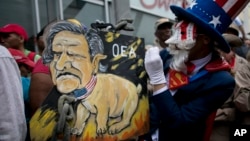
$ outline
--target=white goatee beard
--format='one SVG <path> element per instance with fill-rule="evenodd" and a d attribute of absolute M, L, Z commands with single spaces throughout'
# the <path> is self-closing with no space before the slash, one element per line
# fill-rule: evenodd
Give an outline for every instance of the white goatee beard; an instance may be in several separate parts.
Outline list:
<path fill-rule="evenodd" d="M 172 61 L 170 65 L 170 68 L 177 71 L 184 72 L 182 73 L 187 74 L 187 68 L 185 62 L 187 62 L 189 53 L 190 51 L 195 45 L 196 40 L 182 40 L 182 41 L 175 39 L 171 39 L 173 40 L 169 40 L 169 45 L 168 50 L 169 48 L 169 53 L 173 55 Z"/>
<path fill-rule="evenodd" d="M 172 61 L 170 65 L 170 68 L 177 71 L 182 72 L 186 74 L 187 72 L 187 68 L 185 62 L 187 61 L 189 52 L 188 50 L 174 50 L 174 54 L 172 54 L 173 56 Z M 171 51 L 170 52 L 171 54 Z"/>

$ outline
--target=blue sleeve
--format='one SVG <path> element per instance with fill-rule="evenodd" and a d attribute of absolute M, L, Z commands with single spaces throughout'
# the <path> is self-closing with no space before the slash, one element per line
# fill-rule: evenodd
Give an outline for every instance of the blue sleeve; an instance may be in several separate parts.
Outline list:
<path fill-rule="evenodd" d="M 154 104 L 155 105 L 160 117 L 161 122 L 162 121 L 170 127 L 174 127 L 177 128 L 182 126 L 191 125 L 196 122 L 201 120 L 205 120 L 208 116 L 223 104 L 231 95 L 233 91 L 235 84 L 235 83 L 232 77 L 228 79 L 222 79 L 222 81 L 226 81 L 225 84 L 220 84 L 219 80 L 215 81 L 203 83 L 206 84 L 206 85 L 213 82 L 212 86 L 204 86 L 203 90 L 199 89 L 200 90 L 193 90 L 194 92 L 199 91 L 198 93 L 199 97 L 197 97 L 184 104 L 180 105 L 176 102 L 174 98 L 168 90 L 162 93 L 152 97 L 152 100 Z"/>
<path fill-rule="evenodd" d="M 31 78 L 21 77 L 22 81 L 23 93 L 23 98 L 25 102 L 29 101 L 29 93 L 30 83 L 30 79 Z"/>

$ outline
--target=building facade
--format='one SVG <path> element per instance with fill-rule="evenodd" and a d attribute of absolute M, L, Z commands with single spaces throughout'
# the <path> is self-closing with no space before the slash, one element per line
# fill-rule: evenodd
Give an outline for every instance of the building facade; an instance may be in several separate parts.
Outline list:
<path fill-rule="evenodd" d="M 109 23 L 115 24 L 121 19 L 128 18 L 133 19 L 133 23 L 131 25 L 135 30 L 131 32 L 122 32 L 125 34 L 141 37 L 145 39 L 145 44 L 152 44 L 154 40 L 154 23 L 158 18 L 162 17 L 166 17 L 174 21 L 175 17 L 169 8 L 170 5 L 173 4 L 181 6 L 185 6 L 185 1 L 190 4 L 191 0 L 1 0 L 0 5 L 1 11 L 0 26 L 10 23 L 17 23 L 23 26 L 27 30 L 29 37 L 35 36 L 44 26 L 53 21 L 58 20 L 65 19 L 74 18 L 82 22 L 88 27 L 90 27 L 90 24 L 96 21 L 96 20 L 100 20 Z M 244 10 L 241 14 L 242 19 L 249 19 L 250 11 L 249 12 L 250 6 L 247 7 L 248 10 Z M 250 32 L 249 25 L 250 25 L 250 21 L 248 20 L 243 22 L 246 30 L 246 33 Z"/>

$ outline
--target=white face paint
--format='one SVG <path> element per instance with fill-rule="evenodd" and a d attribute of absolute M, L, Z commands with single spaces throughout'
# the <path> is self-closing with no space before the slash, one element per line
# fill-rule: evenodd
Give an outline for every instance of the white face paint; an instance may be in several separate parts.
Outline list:
<path fill-rule="evenodd" d="M 196 26 L 192 23 L 184 21 L 181 21 L 177 23 L 175 27 L 175 31 L 172 37 L 169 38 L 165 43 L 169 44 L 169 51 L 173 56 L 173 61 L 170 65 L 170 66 L 172 69 L 186 73 L 186 67 L 185 62 L 187 61 L 190 49 L 194 46 L 196 42 L 195 38 L 196 34 Z"/>

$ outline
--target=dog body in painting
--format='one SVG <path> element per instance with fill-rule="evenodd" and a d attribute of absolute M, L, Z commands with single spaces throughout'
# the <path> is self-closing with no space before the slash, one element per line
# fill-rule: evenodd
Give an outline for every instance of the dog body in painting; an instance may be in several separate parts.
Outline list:
<path fill-rule="evenodd" d="M 80 135 L 83 131 L 87 121 L 91 114 L 94 114 L 96 118 L 96 133 L 99 135 L 104 134 L 108 132 L 108 134 L 116 134 L 120 132 L 125 128 L 129 126 L 132 118 L 137 108 L 138 104 L 139 94 L 141 90 L 141 84 L 136 87 L 133 83 L 128 80 L 116 75 L 110 74 L 97 74 L 97 81 L 95 86 L 92 92 L 85 98 L 81 100 L 81 104 L 77 105 L 77 118 L 73 129 L 75 134 Z M 117 122 L 114 123 L 109 126 L 108 122 L 109 118 L 116 119 Z"/>

